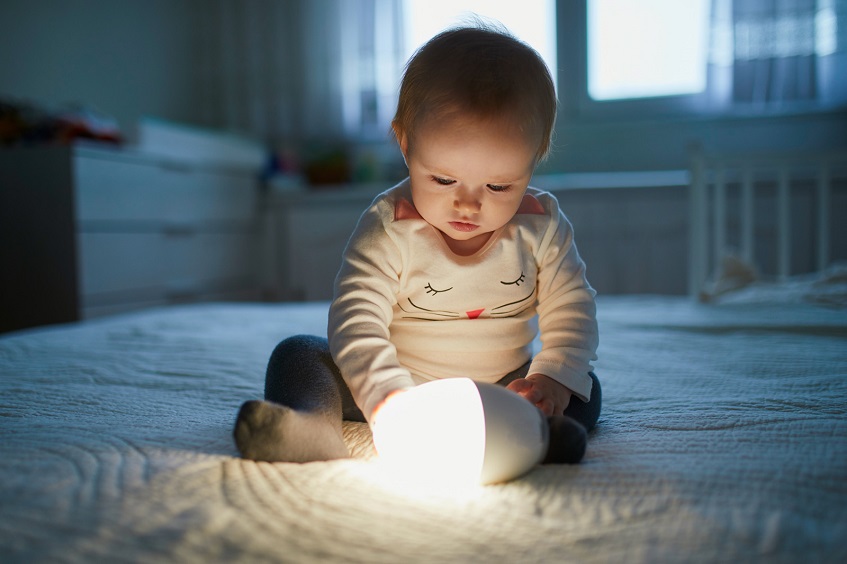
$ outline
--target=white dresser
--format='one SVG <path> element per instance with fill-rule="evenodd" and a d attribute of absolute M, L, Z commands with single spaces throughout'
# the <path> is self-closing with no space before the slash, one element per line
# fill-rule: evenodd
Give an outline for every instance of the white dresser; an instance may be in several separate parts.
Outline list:
<path fill-rule="evenodd" d="M 0 330 L 97 316 L 155 305 L 196 301 L 258 299 L 262 297 L 262 256 L 265 238 L 260 206 L 260 192 L 256 171 L 231 165 L 197 164 L 126 150 L 86 146 L 0 149 L 0 222 L 2 282 L 0 302 L 4 319 Z"/>
<path fill-rule="evenodd" d="M 376 185 L 354 185 L 313 190 L 282 192 L 269 191 L 266 203 L 269 216 L 269 260 L 267 264 L 275 299 L 290 301 L 323 301 L 332 299 L 334 280 L 341 264 L 342 252 L 360 217 L 378 193 L 388 188 L 390 184 Z"/>

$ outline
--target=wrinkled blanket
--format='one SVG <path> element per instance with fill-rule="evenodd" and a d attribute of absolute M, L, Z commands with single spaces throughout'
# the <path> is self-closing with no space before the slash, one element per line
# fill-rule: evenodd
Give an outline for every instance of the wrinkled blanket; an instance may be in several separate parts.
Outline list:
<path fill-rule="evenodd" d="M 601 341 L 596 371 L 603 385 L 604 409 L 583 463 L 573 466 L 543 466 L 510 483 L 463 490 L 421 489 L 385 478 L 372 454 L 369 429 L 363 424 L 344 424 L 352 459 L 306 464 L 258 463 L 238 458 L 230 432 L 237 408 L 244 400 L 261 397 L 266 359 L 279 339 L 295 333 L 324 334 L 327 304 L 214 304 L 165 308 L 75 324 L 25 331 L 0 338 L 0 562 L 238 561 L 299 562 L 843 562 L 847 554 L 847 311 L 808 303 L 699 304 L 681 297 L 601 297 L 598 301 Z"/>

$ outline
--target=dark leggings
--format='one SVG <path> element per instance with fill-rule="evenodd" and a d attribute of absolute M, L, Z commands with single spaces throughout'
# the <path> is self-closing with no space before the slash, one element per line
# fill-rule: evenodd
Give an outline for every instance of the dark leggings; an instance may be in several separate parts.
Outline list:
<path fill-rule="evenodd" d="M 327 339 L 315 336 L 299 335 L 284 340 L 277 345 L 270 358 L 266 374 L 265 389 L 265 399 L 299 411 L 322 412 L 333 418 L 341 418 L 345 420 L 364 422 L 365 418 L 355 403 L 349 390 L 331 356 Z M 580 423 L 589 431 L 594 427 L 600 415 L 602 397 L 600 383 L 594 373 L 588 372 L 593 382 L 590 399 L 586 403 L 574 395 L 564 413 Z M 514 380 L 525 377 L 530 366 L 526 364 L 502 378 L 497 384 L 505 386 Z"/>

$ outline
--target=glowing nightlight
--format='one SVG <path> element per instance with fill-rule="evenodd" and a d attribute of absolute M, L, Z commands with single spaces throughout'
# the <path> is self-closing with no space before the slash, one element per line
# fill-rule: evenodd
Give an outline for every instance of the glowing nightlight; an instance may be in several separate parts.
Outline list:
<path fill-rule="evenodd" d="M 498 385 L 475 382 L 466 378 L 454 378 L 428 382 L 391 397 L 379 410 L 373 428 L 373 440 L 381 462 L 393 472 L 399 472 L 408 478 L 457 484 L 489 484 L 511 480 L 529 471 L 543 459 L 547 451 L 549 438 L 548 424 L 542 412 L 521 396 Z"/>

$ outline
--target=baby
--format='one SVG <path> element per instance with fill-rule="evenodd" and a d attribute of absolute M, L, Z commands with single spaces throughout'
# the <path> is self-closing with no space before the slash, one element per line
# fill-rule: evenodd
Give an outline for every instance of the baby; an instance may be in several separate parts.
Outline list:
<path fill-rule="evenodd" d="M 380 408 L 395 394 L 432 379 L 462 377 L 503 385 L 537 406 L 550 423 L 550 447 L 545 463 L 576 463 L 584 456 L 587 433 L 600 417 L 601 387 L 591 368 L 598 342 L 594 295 L 573 239 L 573 230 L 553 196 L 528 186 L 536 166 L 549 152 L 556 111 L 554 86 L 544 62 L 534 50 L 503 31 L 480 26 L 448 30 L 434 37 L 411 58 L 403 75 L 393 130 L 409 171 L 409 178 L 379 196 L 363 214 L 345 249 L 329 313 L 328 339 L 302 335 L 283 340 L 272 353 L 266 373 L 265 401 L 247 401 L 239 412 L 234 433 L 238 449 L 245 458 L 270 461 L 308 462 L 350 456 L 342 435 L 342 419 L 377 423 Z M 542 348 L 533 359 L 530 345 L 540 329 Z"/>

